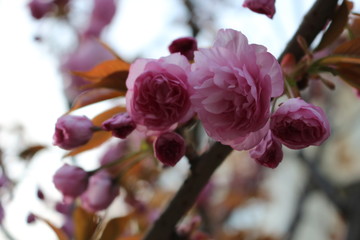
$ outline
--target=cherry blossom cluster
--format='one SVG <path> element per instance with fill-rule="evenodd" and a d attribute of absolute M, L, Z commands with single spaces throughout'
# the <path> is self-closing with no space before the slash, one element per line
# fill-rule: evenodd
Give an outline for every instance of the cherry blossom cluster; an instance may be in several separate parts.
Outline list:
<path fill-rule="evenodd" d="M 186 143 L 183 137 L 174 131 L 195 118 L 201 122 L 209 137 L 236 150 L 249 150 L 251 157 L 264 166 L 276 168 L 283 158 L 282 145 L 292 149 L 300 149 L 313 145 L 318 146 L 330 136 L 329 123 L 323 110 L 299 98 L 291 98 L 281 103 L 277 110 L 272 110 L 272 102 L 284 94 L 284 81 L 281 67 L 275 57 L 263 46 L 255 44 L 249 44 L 247 38 L 241 32 L 230 29 L 223 29 L 218 32 L 213 45 L 209 48 L 197 48 L 195 38 L 184 38 L 174 41 L 169 47 L 171 55 L 157 59 L 138 59 L 131 65 L 127 81 L 126 106 L 127 112 L 118 114 L 103 122 L 101 130 L 110 131 L 114 137 L 125 139 L 135 130 L 153 138 L 154 155 L 165 165 L 173 166 L 184 156 Z M 92 175 L 76 166 L 64 165 L 54 176 L 55 185 L 67 199 L 81 196 L 84 207 L 93 211 L 102 209 L 110 203 L 118 193 L 114 188 L 112 177 L 102 171 Z M 72 149 L 82 145 L 90 140 L 94 131 L 98 131 L 99 127 L 93 126 L 91 120 L 85 117 L 66 115 L 58 119 L 54 136 L 54 144 L 65 149 Z M 92 195 L 108 197 L 107 199 L 96 198 L 99 202 L 92 202 Z M 70 183 L 76 179 L 76 184 Z"/>

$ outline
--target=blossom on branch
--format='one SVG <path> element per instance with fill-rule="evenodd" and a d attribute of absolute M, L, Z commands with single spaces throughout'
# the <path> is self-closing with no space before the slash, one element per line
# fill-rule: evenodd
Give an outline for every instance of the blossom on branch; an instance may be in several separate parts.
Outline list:
<path fill-rule="evenodd" d="M 53 181 L 55 186 L 63 195 L 65 200 L 72 200 L 79 196 L 87 189 L 89 177 L 89 174 L 80 167 L 74 166 L 65 163 L 62 167 L 57 170 L 53 177 Z"/>
<path fill-rule="evenodd" d="M 301 149 L 313 145 L 318 146 L 328 138 L 330 134 L 330 126 L 327 118 L 324 112 L 321 108 L 305 102 L 305 101 L 299 98 L 291 98 L 282 104 L 271 117 L 271 129 L 275 137 L 284 145 L 292 149 Z"/>
<path fill-rule="evenodd" d="M 105 121 L 104 121 L 102 125 L 105 130 L 110 131 L 111 131 L 113 136 L 124 139 L 125 138 L 136 128 L 136 125 L 129 115 L 128 113 L 120 113 Z"/>
<path fill-rule="evenodd" d="M 182 37 L 184 38 L 179 38 L 174 40 L 169 46 L 168 48 L 169 48 L 170 53 L 176 53 L 178 52 L 183 55 L 190 61 L 194 59 L 194 50 L 195 52 L 198 48 L 196 39 L 192 37 Z"/>
<path fill-rule="evenodd" d="M 112 178 L 108 172 L 104 171 L 101 171 L 90 177 L 88 189 L 81 195 L 81 201 L 82 205 L 87 211 L 91 212 L 95 212 L 106 209 L 109 206 L 119 193 L 119 187 L 116 183 Z"/>
<path fill-rule="evenodd" d="M 248 8 L 254 12 L 262 14 L 264 14 L 270 18 L 273 18 L 273 16 L 275 13 L 275 0 L 245 0 L 242 6 Z"/>
<path fill-rule="evenodd" d="M 169 166 L 175 166 L 178 161 L 184 156 L 185 152 L 185 142 L 182 136 L 174 132 L 169 132 L 161 134 L 155 141 L 154 144 L 154 149 L 155 155 L 159 161 L 161 161 L 164 165 Z"/>
<path fill-rule="evenodd" d="M 253 149 L 249 151 L 250 155 L 255 161 L 264 166 L 271 168 L 276 168 L 282 160 L 283 158 L 282 146 L 280 142 L 273 138 L 271 131 L 269 131 L 262 141 Z"/>
<path fill-rule="evenodd" d="M 247 38 L 240 32 L 230 29 L 218 31 L 214 46 L 208 49 L 201 49 L 195 53 L 195 59 L 189 81 L 193 88 L 191 100 L 198 115 L 208 135 L 214 139 L 237 150 L 247 150 L 252 148 L 260 142 L 268 131 L 269 127 L 267 124 L 270 116 L 270 104 L 271 98 L 280 96 L 283 92 L 283 87 L 284 83 L 281 68 L 275 57 L 268 52 L 264 46 L 252 44 L 248 44 Z"/>
<path fill-rule="evenodd" d="M 178 125 L 187 121 L 193 116 L 193 111 L 191 106 L 188 79 L 188 74 L 190 71 L 190 65 L 187 59 L 178 53 L 156 60 L 152 59 L 138 59 L 131 65 L 128 77 L 126 83 L 128 90 L 126 96 L 126 105 L 128 113 L 136 124 L 139 131 L 146 131 L 148 135 L 158 135 L 163 132 L 174 130 Z"/>
<path fill-rule="evenodd" d="M 93 124 L 89 118 L 83 116 L 64 115 L 57 120 L 55 128 L 55 132 L 53 136 L 53 144 L 62 148 L 68 150 L 81 146 L 87 143 L 91 138 L 93 134 L 93 129 L 92 131 Z"/>

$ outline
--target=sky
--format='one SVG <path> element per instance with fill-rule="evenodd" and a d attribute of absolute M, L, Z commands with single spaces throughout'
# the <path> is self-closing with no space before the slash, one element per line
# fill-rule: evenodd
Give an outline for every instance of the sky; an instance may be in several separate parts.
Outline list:
<path fill-rule="evenodd" d="M 48 194 L 59 200 L 60 195 L 54 188 L 51 181 L 53 174 L 62 163 L 61 157 L 65 152 L 51 146 L 54 127 L 57 118 L 66 111 L 66 103 L 62 91 L 62 83 L 58 68 L 58 62 L 56 56 L 56 43 L 66 44 L 70 40 L 62 28 L 52 22 L 37 22 L 32 19 L 26 7 L 28 0 L 0 0 L 0 67 L 1 71 L 0 80 L 0 147 L 5 149 L 6 158 L 9 162 L 14 161 L 10 169 L 13 176 L 22 180 L 16 190 L 14 200 L 9 204 L 5 203 L 6 211 L 5 227 L 18 239 L 29 239 L 29 236 L 35 236 L 39 239 L 56 239 L 51 230 L 43 224 L 37 223 L 33 226 L 28 226 L 25 221 L 28 212 L 33 211 L 41 215 L 48 216 L 57 223 L 61 223 L 57 215 L 51 215 L 35 195 L 35 190 L 39 184 Z M 105 32 L 104 39 L 111 46 L 126 60 L 133 61 L 137 56 L 156 58 L 168 54 L 167 49 L 168 44 L 175 38 L 190 35 L 190 30 L 183 26 L 185 11 L 177 0 L 120 0 L 119 9 L 113 23 Z M 227 0 L 230 6 L 225 7 L 221 5 L 214 6 L 210 4 L 216 20 L 215 30 L 221 28 L 232 28 L 242 31 L 248 38 L 250 43 L 264 44 L 276 57 L 280 54 L 286 42 L 292 35 L 302 16 L 314 1 L 276 0 L 277 12 L 272 20 L 262 15 L 255 14 L 241 7 L 242 1 L 233 1 Z M 11 150 L 18 148 L 14 144 L 18 139 L 12 134 L 12 129 L 16 128 L 19 124 L 25 126 L 25 136 L 23 142 L 29 144 L 41 143 L 50 146 L 47 150 L 39 154 L 26 170 L 25 164 L 16 162 L 16 157 L 11 155 Z M 81 14 L 89 11 L 88 0 L 75 0 L 79 17 L 78 22 L 84 21 Z M 210 28 L 207 33 L 201 34 L 198 39 L 200 47 L 206 47 L 210 45 L 214 35 Z M 40 32 L 44 34 L 44 39 L 54 43 L 48 45 L 40 44 L 33 40 L 35 35 Z"/>

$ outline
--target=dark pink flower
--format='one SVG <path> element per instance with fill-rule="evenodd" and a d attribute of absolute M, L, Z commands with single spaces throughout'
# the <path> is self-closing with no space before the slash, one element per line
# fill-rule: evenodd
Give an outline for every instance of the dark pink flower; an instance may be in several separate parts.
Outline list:
<path fill-rule="evenodd" d="M 257 162 L 262 165 L 271 168 L 276 168 L 282 160 L 283 158 L 282 146 L 280 142 L 273 138 L 272 135 L 271 131 L 269 131 L 262 141 L 253 149 L 249 152 L 251 157 Z"/>
<path fill-rule="evenodd" d="M 36 217 L 33 213 L 29 213 L 26 220 L 28 224 L 33 223 L 35 222 L 36 218 Z"/>
<path fill-rule="evenodd" d="M 31 12 L 31 14 L 35 19 L 39 19 L 43 18 L 46 14 L 52 10 L 54 4 L 50 1 L 37 0 L 33 0 L 28 3 L 28 6 Z"/>
<path fill-rule="evenodd" d="M 124 139 L 125 138 L 136 128 L 136 124 L 135 123 L 131 118 L 128 113 L 120 113 L 107 120 L 103 122 L 102 127 L 107 131 L 111 131 L 113 136 Z"/>
<path fill-rule="evenodd" d="M 284 145 L 292 149 L 301 149 L 313 145 L 318 146 L 328 138 L 330 134 L 330 126 L 327 118 L 324 112 L 321 108 L 306 102 L 299 98 L 291 98 L 282 104 L 276 111 L 271 118 L 271 129 L 274 137 L 275 137 Z"/>
<path fill-rule="evenodd" d="M 194 50 L 195 52 L 198 48 L 197 47 L 197 42 L 195 38 L 191 37 L 182 37 L 184 38 L 179 38 L 175 40 L 169 45 L 169 49 L 170 53 L 176 53 L 178 52 L 183 55 L 190 61 L 194 59 Z"/>
<path fill-rule="evenodd" d="M 131 65 L 129 75 L 126 83 L 128 90 L 126 96 L 126 105 L 128 113 L 136 124 L 139 131 L 146 131 L 149 135 L 153 134 L 157 135 L 163 132 L 174 130 L 180 124 L 189 120 L 193 115 L 190 99 L 188 80 L 188 74 L 190 71 L 190 65 L 186 58 L 177 53 L 157 60 L 151 59 L 138 59 Z"/>
<path fill-rule="evenodd" d="M 100 171 L 91 177 L 89 181 L 89 185 L 87 190 L 81 195 L 81 199 L 82 205 L 87 211 L 91 212 L 95 212 L 106 209 L 109 206 L 119 193 L 119 187 L 109 174 L 108 172 L 104 171 Z"/>
<path fill-rule="evenodd" d="M 283 91 L 283 80 L 281 67 L 274 56 L 267 52 L 265 47 L 253 44 L 248 44 L 247 38 L 241 33 L 231 29 L 219 30 L 213 47 L 205 49 L 201 49 L 195 52 L 195 60 L 189 82 L 193 88 L 191 100 L 198 115 L 208 135 L 214 139 L 237 150 L 247 150 L 252 148 L 260 142 L 267 132 L 269 127 L 267 124 L 270 116 L 270 102 L 272 97 L 276 97 L 281 95 Z"/>
<path fill-rule="evenodd" d="M 185 152 L 185 142 L 183 138 L 179 134 L 172 132 L 166 132 L 157 137 L 157 138 L 154 143 L 154 149 L 155 155 L 164 165 L 169 166 L 175 166 L 178 161 L 184 156 Z"/>
<path fill-rule="evenodd" d="M 53 136 L 53 144 L 62 148 L 68 150 L 78 147 L 87 143 L 91 138 L 93 134 L 93 129 L 92 131 L 93 124 L 89 118 L 83 116 L 64 115 L 58 119 L 55 128 L 55 132 Z"/>
<path fill-rule="evenodd" d="M 264 14 L 270 18 L 273 18 L 273 16 L 275 13 L 275 0 L 245 0 L 242 6 L 248 8 L 254 12 L 262 14 Z"/>
<path fill-rule="evenodd" d="M 111 23 L 112 20 L 115 15 L 116 11 L 116 2 L 113 0 L 93 0 L 94 4 L 90 20 L 87 28 L 84 33 L 85 36 L 90 36 L 99 37 L 104 28 Z"/>
<path fill-rule="evenodd" d="M 72 200 L 80 195 L 87 189 L 89 177 L 88 173 L 81 168 L 76 166 L 73 166 L 68 164 L 64 164 L 61 168 L 58 169 L 53 177 L 53 181 L 55 186 L 63 195 L 65 200 Z"/>

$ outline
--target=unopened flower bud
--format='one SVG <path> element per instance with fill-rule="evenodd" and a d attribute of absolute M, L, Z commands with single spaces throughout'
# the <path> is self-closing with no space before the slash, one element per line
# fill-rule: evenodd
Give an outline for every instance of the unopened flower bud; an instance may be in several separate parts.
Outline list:
<path fill-rule="evenodd" d="M 292 149 L 301 149 L 313 145 L 318 146 L 328 138 L 330 134 L 330 125 L 325 113 L 321 108 L 306 102 L 299 98 L 291 98 L 282 104 L 271 117 L 270 127 L 274 137 L 286 146 Z"/>
<path fill-rule="evenodd" d="M 179 38 L 175 40 L 168 46 L 170 53 L 176 53 L 178 52 L 183 55 L 190 61 L 194 59 L 194 50 L 195 52 L 198 48 L 197 47 L 197 42 L 195 38 L 189 37 L 182 37 L 184 38 Z"/>
<path fill-rule="evenodd" d="M 113 180 L 111 176 L 108 172 L 104 171 L 100 171 L 91 177 L 89 181 L 89 185 L 86 191 L 81 196 L 81 201 L 82 205 L 87 211 L 91 212 L 95 212 L 106 209 L 109 206 L 119 193 L 119 186 Z"/>
<path fill-rule="evenodd" d="M 273 18 L 273 16 L 275 13 L 275 0 L 245 0 L 242 6 L 248 8 L 254 12 L 262 14 L 264 14 L 270 18 Z"/>
<path fill-rule="evenodd" d="M 154 145 L 155 156 L 165 165 L 168 166 L 175 166 L 178 161 L 184 156 L 185 152 L 185 142 L 183 138 L 183 137 L 176 133 L 172 132 L 167 132 L 162 134 L 155 140 Z"/>
<path fill-rule="evenodd" d="M 81 146 L 87 143 L 91 138 L 93 134 L 93 129 L 92 131 L 93 124 L 90 119 L 84 116 L 80 116 L 64 115 L 58 119 L 55 128 L 55 132 L 53 136 L 53 144 L 62 148 L 68 150 Z"/>
<path fill-rule="evenodd" d="M 53 3 L 49 1 L 35 0 L 31 0 L 33 1 L 29 2 L 28 7 L 30 8 L 31 14 L 35 19 L 40 19 L 44 17 L 48 12 L 50 12 L 53 6 Z"/>
<path fill-rule="evenodd" d="M 28 224 L 33 223 L 35 222 L 36 218 L 36 217 L 33 213 L 29 213 L 27 217 L 26 221 Z"/>
<path fill-rule="evenodd" d="M 125 138 L 136 128 L 136 124 L 135 123 L 131 118 L 128 113 L 120 113 L 105 121 L 104 121 L 102 125 L 105 130 L 110 131 L 111 131 L 113 136 L 124 139 Z"/>
<path fill-rule="evenodd" d="M 271 131 L 269 131 L 262 141 L 253 149 L 249 152 L 251 157 L 257 162 L 262 165 L 266 167 L 272 168 L 276 168 L 282 160 L 283 158 L 282 146 L 280 142 L 273 138 L 272 135 Z"/>
<path fill-rule="evenodd" d="M 89 177 L 88 173 L 81 168 L 76 166 L 68 165 L 70 164 L 65 164 L 59 169 L 58 169 L 53 178 L 54 183 L 56 188 L 64 195 L 65 200 L 71 200 L 77 197 L 83 193 L 87 189 Z"/>

